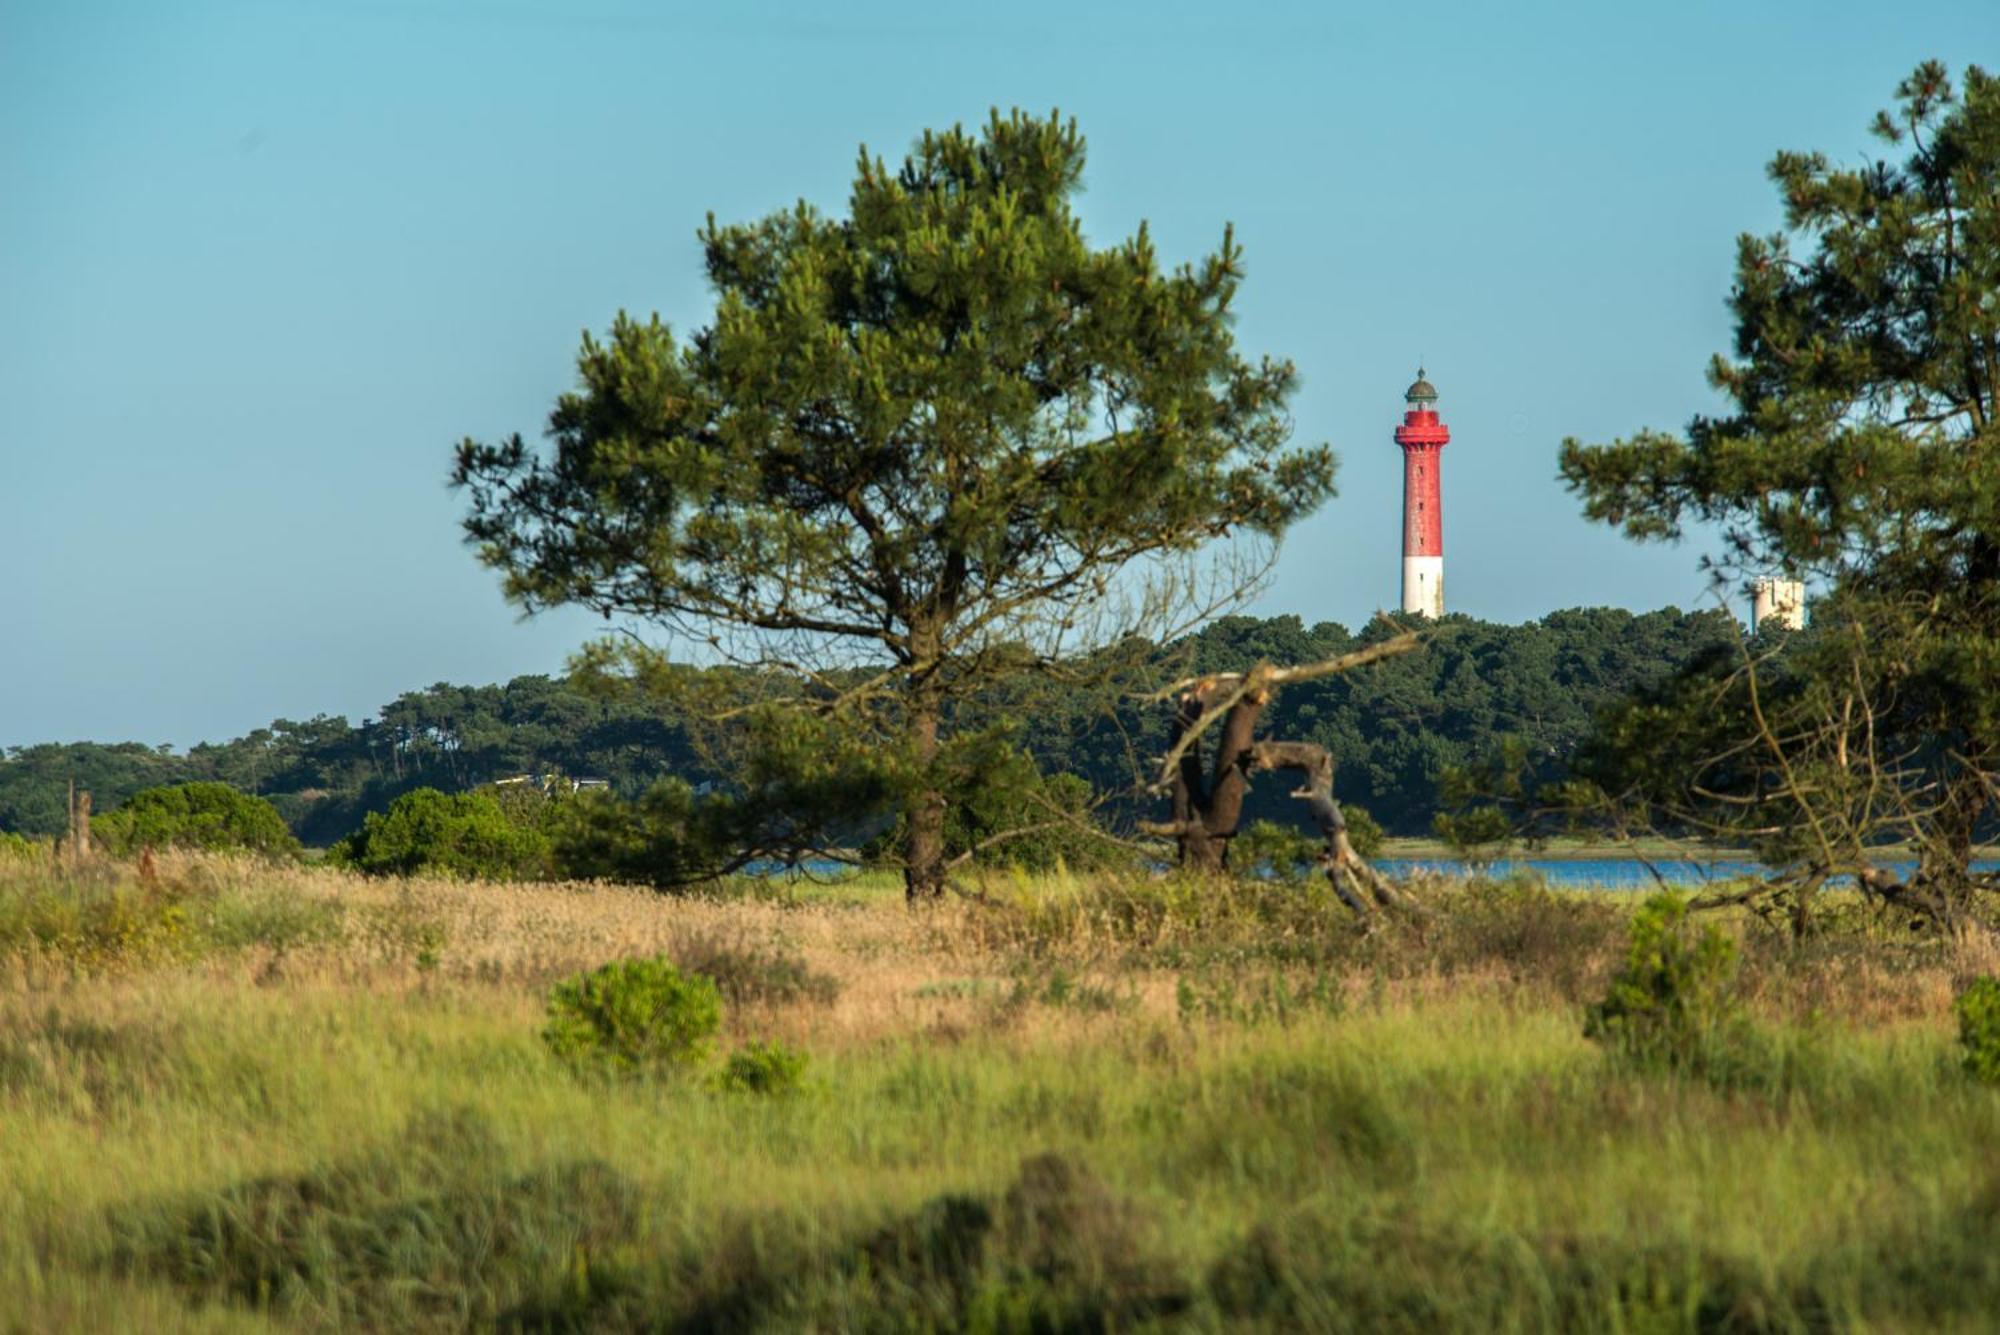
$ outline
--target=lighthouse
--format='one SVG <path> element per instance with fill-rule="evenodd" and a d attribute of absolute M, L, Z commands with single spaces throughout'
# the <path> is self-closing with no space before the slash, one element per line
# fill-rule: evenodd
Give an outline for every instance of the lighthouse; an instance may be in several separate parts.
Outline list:
<path fill-rule="evenodd" d="M 1402 611 L 1438 619 L 1444 612 L 1442 524 L 1440 475 L 1442 450 L 1450 438 L 1435 409 L 1437 393 L 1420 366 L 1416 380 L 1405 393 L 1407 409 L 1393 436 L 1404 455 Z"/>

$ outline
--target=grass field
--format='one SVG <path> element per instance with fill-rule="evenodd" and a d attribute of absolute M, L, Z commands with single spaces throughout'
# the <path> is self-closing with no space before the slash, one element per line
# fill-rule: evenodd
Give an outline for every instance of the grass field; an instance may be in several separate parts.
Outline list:
<path fill-rule="evenodd" d="M 1956 985 L 1997 965 L 1984 944 L 1926 942 L 1855 910 L 1827 938 L 1799 951 L 1743 922 L 1739 993 L 1762 1037 L 1757 1066 L 1726 1079 L 1635 1070 L 1582 1037 L 1583 1015 L 1621 955 L 1631 900 L 1554 895 L 1526 884 L 1421 886 L 1435 919 L 1362 931 L 1316 888 L 995 876 L 971 899 L 912 914 L 888 878 L 819 885 L 746 884 L 698 901 L 617 888 L 360 881 L 329 871 L 195 859 L 66 875 L 26 861 L 0 869 L 0 1328 L 24 1330 L 517 1329 L 1987 1329 L 2000 1311 L 2000 1095 L 1960 1072 L 1949 1005 Z M 722 1092 L 701 1073 L 620 1080 L 574 1076 L 541 1046 L 546 993 L 557 979 L 616 958 L 663 952 L 717 979 L 726 1007 L 722 1047 L 772 1039 L 809 1055 L 805 1087 L 776 1097 Z"/>

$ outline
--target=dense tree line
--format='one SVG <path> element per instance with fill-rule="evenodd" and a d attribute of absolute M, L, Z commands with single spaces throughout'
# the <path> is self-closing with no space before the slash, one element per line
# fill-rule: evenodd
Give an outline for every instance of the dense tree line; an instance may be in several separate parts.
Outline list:
<path fill-rule="evenodd" d="M 1719 611 L 1686 613 L 1673 608 L 1642 614 L 1607 608 L 1561 610 L 1529 624 L 1509 625 L 1450 615 L 1432 629 L 1423 650 L 1290 688 L 1265 713 L 1267 734 L 1326 747 L 1335 759 L 1334 796 L 1364 808 L 1392 834 L 1428 834 L 1445 769 L 1481 761 L 1509 739 L 1522 743 L 1539 773 L 1553 774 L 1589 732 L 1597 711 L 1662 678 L 1738 633 L 1730 617 Z M 1124 705 L 1113 716 L 1049 713 L 1034 717 L 1023 739 L 1045 768 L 1082 774 L 1103 792 L 1130 789 L 1136 769 L 1162 754 L 1171 720 L 1167 707 Z M 1222 618 L 1178 648 L 1177 670 L 1220 673 L 1246 670 L 1260 661 L 1291 665 L 1329 659 L 1425 623 L 1413 618 L 1379 616 L 1358 634 L 1330 621 L 1307 626 L 1298 617 L 1237 617 Z M 1297 820 L 1284 781 L 1273 779 L 1253 788 L 1245 819 Z"/>
<path fill-rule="evenodd" d="M 365 815 L 422 786 L 457 792 L 518 774 L 549 772 L 607 780 L 616 793 L 635 797 L 664 776 L 695 784 L 728 784 L 686 720 L 665 706 L 629 696 L 605 697 L 561 679 L 528 675 L 493 687 L 439 685 L 405 694 L 359 725 L 337 717 L 276 721 L 235 740 L 176 751 L 137 744 L 46 744 L 11 748 L 0 761 L 0 829 L 39 835 L 61 830 L 68 782 L 93 790 L 100 811 L 113 809 L 137 791 L 166 784 L 213 779 L 271 799 L 304 841 L 324 845 L 357 829 Z M 1661 678 L 1735 633 L 1725 614 L 1669 609 L 1643 614 L 1601 608 L 1561 611 L 1520 626 L 1450 616 L 1435 627 L 1423 651 L 1288 690 L 1269 711 L 1273 734 L 1326 746 L 1337 759 L 1335 790 L 1341 801 L 1363 806 L 1394 834 L 1427 832 L 1444 768 L 1477 760 L 1511 737 L 1552 770 L 1584 737 L 1597 709 Z M 967 708 L 1017 720 L 1017 740 L 1047 773 L 1077 775 L 1104 797 L 1114 823 L 1144 813 L 1132 785 L 1164 745 L 1169 712 L 1157 703 L 1045 682 L 1028 701 L 999 697 Z M 1162 673 L 1239 671 L 1262 661 L 1299 664 L 1336 655 L 1405 629 L 1400 618 L 1379 618 L 1357 634 L 1335 623 L 1241 616 L 1222 619 L 1159 657 Z M 1254 791 L 1249 816 L 1293 821 L 1280 781 Z"/>

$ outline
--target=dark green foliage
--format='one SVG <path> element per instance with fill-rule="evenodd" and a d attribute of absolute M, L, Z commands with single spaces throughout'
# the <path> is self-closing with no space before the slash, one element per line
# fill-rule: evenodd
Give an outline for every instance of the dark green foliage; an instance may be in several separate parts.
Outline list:
<path fill-rule="evenodd" d="M 622 1075 L 669 1073 L 699 1064 L 708 1055 L 709 1045 L 720 1025 L 721 1005 L 716 985 L 708 978 L 684 974 L 664 957 L 616 961 L 558 984 L 550 994 L 542 1039 L 554 1057 L 577 1072 Z"/>
<path fill-rule="evenodd" d="M 170 748 L 138 744 L 51 743 L 10 748 L 0 762 L 0 829 L 36 836 L 58 835 L 66 831 L 69 784 L 91 792 L 99 811 L 108 811 L 145 789 L 215 777 L 193 758 L 174 754 Z"/>
<path fill-rule="evenodd" d="M 634 1249 L 654 1204 L 634 1185 L 593 1160 L 511 1170 L 489 1130 L 462 1115 L 418 1118 L 392 1148 L 302 1173 L 253 1179 L 209 1192 L 134 1203 L 111 1212 L 106 1271 L 172 1283 L 194 1303 L 219 1300 L 255 1310 L 291 1328 L 592 1330 L 600 1331 L 1298 1329 L 1337 1331 L 1674 1330 L 1749 1332 L 1981 1328 L 2000 1299 L 2000 1268 L 1991 1241 L 2000 1218 L 2000 1194 L 1989 1185 L 1967 1205 L 1771 1264 L 1670 1235 L 1638 1245 L 1555 1225 L 1533 1236 L 1428 1218 L 1412 1209 L 1343 1209 L 1337 1199 L 1279 1213 L 1206 1257 L 1166 1259 L 1143 1210 L 1117 1195 L 1074 1155 L 1027 1157 L 1004 1191 L 950 1191 L 876 1223 L 829 1229 L 821 1216 L 779 1213 L 743 1217 L 705 1254 L 659 1245 Z"/>
<path fill-rule="evenodd" d="M 1430 628 L 1425 649 L 1349 673 L 1289 686 L 1274 699 L 1259 722 L 1263 735 L 1324 745 L 1335 760 L 1334 795 L 1348 811 L 1361 806 L 1390 834 L 1431 834 L 1440 783 L 1453 768 L 1472 765 L 1512 741 L 1533 783 L 1559 777 L 1565 760 L 1591 731 L 1594 712 L 1643 685 L 1663 679 L 1693 656 L 1733 641 L 1733 626 L 1723 612 L 1684 613 L 1672 608 L 1639 615 L 1616 609 L 1571 609 L 1516 627 L 1449 616 Z M 1047 773 L 1082 773 L 1101 794 L 1130 791 L 1133 755 L 1157 757 L 1166 746 L 1167 711 L 1121 704 L 1111 715 L 1081 692 L 1023 715 L 1022 745 Z M 1316 662 L 1388 638 L 1406 627 L 1399 618 L 1380 618 L 1356 635 L 1331 622 L 1307 627 L 1295 617 L 1223 619 L 1163 654 L 1163 676 L 1245 670 L 1264 660 L 1282 663 Z M 1268 778 L 1253 784 L 1244 817 L 1302 831 L 1308 829 L 1287 781 Z M 1136 808 L 1112 803 L 1114 815 L 1136 814 Z"/>
<path fill-rule="evenodd" d="M 2000 1215 L 2000 1192 L 1989 1185 L 1969 1206 L 1915 1228 L 1833 1243 L 1784 1268 L 1683 1240 L 1641 1246 L 1562 1230 L 1540 1237 L 1482 1234 L 1470 1226 L 1428 1224 L 1405 1212 L 1387 1217 L 1309 1210 L 1260 1226 L 1210 1267 L 1207 1289 L 1220 1325 L 1347 1331 L 1632 1330 L 1777 1333 L 1859 1329 L 1959 1329 L 1985 1326 L 2000 1297 L 2000 1263 L 1990 1242 Z"/>
<path fill-rule="evenodd" d="M 1262 819 L 1251 822 L 1234 838 L 1230 865 L 1238 872 L 1292 881 L 1323 874 L 1320 864 L 1326 841 L 1301 827 Z M 1358 855 L 1375 858 L 1381 851 L 1385 833 L 1364 808 L 1351 805 L 1343 808 L 1349 839 Z"/>
<path fill-rule="evenodd" d="M 1953 1009 L 1958 1021 L 1964 1068 L 1969 1075 L 1983 1083 L 2000 1084 L 2000 978 L 1988 976 L 1973 980 L 1955 999 Z"/>
<path fill-rule="evenodd" d="M 957 787 L 962 796 L 949 810 L 944 834 L 947 854 L 969 853 L 979 865 L 1012 867 L 1031 872 L 1049 872 L 1060 866 L 1076 870 L 1130 862 L 1130 852 L 1102 837 L 1094 813 L 1096 794 L 1087 778 L 1072 774 L 1044 775 L 1030 755 L 1009 747 L 1002 762 L 964 777 Z"/>
<path fill-rule="evenodd" d="M 1863 161 L 1784 151 L 1768 167 L 1785 209 L 1784 233 L 1740 237 L 1730 305 L 1737 323 L 1733 356 L 1713 359 L 1709 378 L 1730 400 L 1724 416 L 1694 418 L 1682 438 L 1647 431 L 1605 446 L 1564 442 L 1560 469 L 1590 516 L 1642 540 L 1675 539 L 1691 523 L 1720 528 L 1719 583 L 1778 573 L 1812 581 L 1814 631 L 1773 659 L 1776 643 L 1755 645 L 1609 721 L 1602 792 L 1641 820 L 1787 833 L 1769 854 L 1813 862 L 1821 873 L 1867 869 L 1872 845 L 1891 838 L 1916 843 L 1930 916 L 1948 921 L 1968 903 L 1970 845 L 1991 820 L 1994 771 L 2000 770 L 2000 468 L 2000 198 L 2000 81 L 1970 66 L 1956 91 L 1944 66 L 1928 61 L 1898 86 L 1896 110 L 1879 115 L 1874 130 L 1901 160 Z"/>
<path fill-rule="evenodd" d="M 295 858 L 302 849 L 272 804 L 219 782 L 192 782 L 139 792 L 118 808 L 93 821 L 92 831 L 117 853 L 134 853 L 143 848 L 176 848 L 212 851 L 248 851 L 276 858 Z"/>
<path fill-rule="evenodd" d="M 286 1324 L 363 1329 L 458 1330 L 488 1326 L 522 1303 L 549 1301 L 588 1277 L 592 1258 L 606 1256 L 629 1236 L 636 1220 L 636 1196 L 628 1183 L 605 1165 L 586 1159 L 517 1175 L 507 1174 L 494 1136 L 475 1116 L 462 1114 L 417 1118 L 392 1149 L 296 1175 L 261 1178 L 178 1199 L 143 1203 L 115 1212 L 112 1223 L 119 1240 L 106 1264 L 118 1272 L 164 1278 L 197 1299 L 225 1299 L 268 1312 Z"/>
<path fill-rule="evenodd" d="M 784 1096 L 796 1093 L 803 1087 L 809 1059 L 805 1053 L 776 1042 L 753 1041 L 728 1055 L 712 1079 L 712 1086 L 721 1093 L 763 1096 Z"/>
<path fill-rule="evenodd" d="M 708 784 L 704 795 L 680 777 L 662 778 L 633 801 L 602 792 L 584 794 L 565 806 L 550 827 L 557 862 L 565 875 L 648 883 L 668 890 L 703 883 L 759 863 L 796 862 L 848 842 L 859 831 L 880 822 L 885 807 L 893 808 L 907 787 L 908 774 L 894 751 L 860 746 L 848 732 L 808 712 L 758 707 L 740 721 L 747 747 L 735 754 L 726 782 Z"/>
<path fill-rule="evenodd" d="M 0 759 L 0 829 L 48 835 L 64 830 L 67 783 L 92 791 L 100 811 L 111 809 L 141 789 L 194 780 L 222 781 L 271 800 L 306 843 L 324 844 L 355 830 L 366 812 L 384 809 L 397 795 L 422 785 L 454 792 L 520 774 L 559 773 L 607 780 L 621 792 L 637 793 L 663 772 L 690 772 L 697 764 L 684 724 L 674 711 L 634 700 L 591 696 L 565 680 L 526 675 L 501 686 L 470 687 L 442 684 L 404 694 L 357 726 L 339 718 L 276 722 L 233 741 L 195 746 L 184 755 L 143 745 L 53 744 L 14 748 Z"/>
<path fill-rule="evenodd" d="M 1681 1246 L 1638 1251 L 1581 1236 L 1535 1241 L 1425 1225 L 1412 1218 L 1343 1217 L 1312 1212 L 1260 1227 L 1210 1267 L 1207 1289 L 1224 1325 L 1333 1331 L 1670 1330 L 1765 1332 L 1822 1329 L 1826 1303 L 1820 1294 L 1727 1257 Z"/>
<path fill-rule="evenodd" d="M 1728 1060 L 1731 1046 L 1743 1037 L 1743 1020 L 1731 990 L 1737 965 L 1734 942 L 1714 924 L 1695 930 L 1685 898 L 1669 892 L 1652 896 L 1633 918 L 1625 960 L 1603 999 L 1589 1007 L 1584 1033 L 1638 1068 L 1701 1075 L 1717 1073 Z"/>
<path fill-rule="evenodd" d="M 636 799 L 628 800 L 603 792 L 584 794 L 566 805 L 551 824 L 549 834 L 553 864 L 564 877 L 677 887 L 708 879 L 728 868 L 739 850 L 728 848 L 716 837 L 720 832 L 702 822 L 692 788 L 683 781 L 669 778 L 653 784 Z"/>
<path fill-rule="evenodd" d="M 1015 1181 L 1001 1194 L 950 1193 L 933 1198 L 910 1213 L 845 1239 L 801 1238 L 788 1241 L 768 1223 L 759 1228 L 738 1274 L 714 1265 L 712 1287 L 665 1327 L 680 1330 L 837 1329 L 870 1331 L 931 1330 L 1110 1331 L 1161 1321 L 1187 1309 L 1196 1295 L 1146 1250 L 1140 1213 L 1109 1191 L 1087 1167 L 1067 1155 L 1045 1154 L 1022 1161 Z M 602 1305 L 585 1323 L 629 1330 L 650 1327 L 633 1316 L 631 1299 Z"/>
<path fill-rule="evenodd" d="M 101 811 L 142 788 L 191 779 L 229 781 L 269 799 L 308 843 L 338 840 L 410 788 L 473 789 L 513 775 L 553 773 L 608 779 L 621 804 L 581 811 L 523 783 L 496 794 L 547 817 L 522 822 L 547 827 L 569 875 L 678 886 L 726 863 L 739 836 L 783 841 L 786 830 L 750 828 L 719 811 L 693 820 L 694 788 L 708 783 L 729 792 L 744 776 L 701 748 L 680 707 L 628 692 L 601 694 L 570 682 L 527 676 L 493 688 L 438 686 L 403 696 L 357 727 L 338 719 L 276 724 L 229 743 L 199 746 L 180 758 L 142 747 L 25 747 L 0 758 L 0 829 L 47 835 L 62 831 L 68 775 L 94 791 Z M 1552 773 L 1588 729 L 1592 709 L 1669 672 L 1728 633 L 1720 615 L 1605 610 L 1561 612 L 1518 628 L 1447 617 L 1427 653 L 1389 660 L 1362 674 L 1290 686 L 1269 709 L 1273 734 L 1328 745 L 1337 759 L 1336 790 L 1351 819 L 1362 804 L 1399 835 L 1428 831 L 1440 773 L 1493 751 L 1502 737 L 1518 736 L 1538 775 Z M 947 843 L 954 857 L 971 839 L 1051 818 L 1047 798 L 1066 818 L 1110 797 L 1089 819 L 1130 817 L 1133 756 L 1165 743 L 1162 711 L 1104 697 L 1102 690 L 1045 683 L 1024 698 L 1018 684 L 961 705 L 966 730 L 1005 739 L 1013 757 L 1032 757 L 1033 777 L 1014 760 L 953 766 L 960 800 L 977 805 L 953 813 Z M 1240 670 L 1260 661 L 1309 662 L 1356 647 L 1343 628 L 1280 618 L 1228 618 L 1161 655 L 1159 671 Z M 895 802 L 890 776 L 826 749 L 824 737 L 803 736 L 775 750 L 786 767 L 815 754 L 846 774 L 782 796 L 861 842 L 887 825 L 859 815 Z M 987 865 L 1088 866 L 1123 853 L 1066 823 L 990 846 L 979 858 Z M 1305 827 L 1282 782 L 1253 787 L 1250 815 L 1303 831 Z M 962 754 L 995 756 L 991 742 Z"/>
<path fill-rule="evenodd" d="M 936 768 L 950 797 L 943 833 L 945 855 L 983 867 L 1009 867 L 1031 872 L 1090 869 L 1132 863 L 1132 850 L 1107 837 L 1096 811 L 1103 794 L 1092 778 L 1109 788 L 1122 782 L 1116 774 L 1088 777 L 1071 773 L 1047 774 L 1011 739 L 1020 729 L 1004 724 L 959 736 L 943 747 Z M 908 816 L 900 816 L 869 843 L 864 851 L 872 859 L 894 859 L 907 836 Z M 971 717 L 984 712 L 977 700 L 964 712 Z"/>
<path fill-rule="evenodd" d="M 369 875 L 444 875 L 493 880 L 530 879 L 548 874 L 550 863 L 549 840 L 539 830 L 514 822 L 490 793 L 478 792 L 449 795 L 425 787 L 398 797 L 385 813 L 370 813 L 359 830 L 332 849 L 331 860 Z"/>

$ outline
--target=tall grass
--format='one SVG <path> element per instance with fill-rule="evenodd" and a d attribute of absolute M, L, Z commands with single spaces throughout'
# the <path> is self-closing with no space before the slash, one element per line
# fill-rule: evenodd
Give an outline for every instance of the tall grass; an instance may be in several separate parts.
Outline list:
<path fill-rule="evenodd" d="M 992 878 L 976 897 L 912 914 L 886 884 L 672 899 L 616 887 L 363 882 L 329 871 L 190 859 L 155 869 L 0 869 L 0 1326 L 25 1329 L 910 1328 L 1773 1329 L 1981 1327 L 2000 1306 L 2000 1094 L 1960 1071 L 1950 1007 L 1963 949 L 1908 945 L 1864 922 L 1799 956 L 1731 923 L 1743 940 L 1740 999 L 1783 1077 L 1733 1085 L 1634 1067 L 1583 1038 L 1584 1010 L 1620 963 L 1624 904 L 1517 884 L 1430 887 L 1432 923 L 1363 931 L 1304 889 L 1078 877 Z M 810 1054 L 810 1079 L 788 1098 L 725 1093 L 726 1080 L 578 1080 L 538 1040 L 553 983 L 613 959 L 660 954 L 720 977 L 727 1047 L 765 1039 Z"/>

